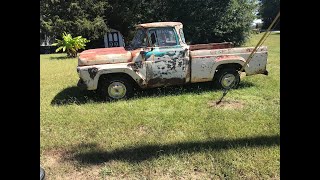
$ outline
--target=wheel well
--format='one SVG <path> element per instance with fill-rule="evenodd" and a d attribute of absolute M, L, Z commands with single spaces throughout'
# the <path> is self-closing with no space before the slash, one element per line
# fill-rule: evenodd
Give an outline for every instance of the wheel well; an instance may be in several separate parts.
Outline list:
<path fill-rule="evenodd" d="M 139 87 L 136 81 L 129 75 L 125 73 L 109 73 L 107 74 L 103 74 L 99 77 L 98 84 L 99 85 L 101 81 L 105 80 L 106 79 L 111 76 L 115 77 L 119 77 L 124 78 L 128 80 L 129 80 L 130 84 L 131 82 L 132 84 L 135 88 L 138 88 Z"/>
<path fill-rule="evenodd" d="M 231 63 L 229 64 L 222 64 L 217 67 L 216 70 L 228 68 L 233 68 L 237 70 L 240 70 L 242 66 L 241 64 L 235 63 Z"/>

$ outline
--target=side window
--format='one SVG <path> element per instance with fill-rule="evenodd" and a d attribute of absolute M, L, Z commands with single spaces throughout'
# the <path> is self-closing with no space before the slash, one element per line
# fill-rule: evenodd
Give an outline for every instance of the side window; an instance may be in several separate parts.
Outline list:
<path fill-rule="evenodd" d="M 145 47 L 147 46 L 146 35 L 144 30 L 140 29 L 136 32 L 136 33 L 131 43 L 131 47 L 134 49 L 138 48 Z"/>
<path fill-rule="evenodd" d="M 151 43 L 151 45 L 158 46 L 158 47 L 165 46 L 173 46 L 177 45 L 177 42 L 175 33 L 173 29 L 174 28 L 156 28 L 158 29 L 153 29 L 149 30 L 149 35 Z"/>
<path fill-rule="evenodd" d="M 180 27 L 179 32 L 180 36 L 182 40 L 182 42 L 186 44 L 184 35 L 182 27 L 181 29 Z"/>

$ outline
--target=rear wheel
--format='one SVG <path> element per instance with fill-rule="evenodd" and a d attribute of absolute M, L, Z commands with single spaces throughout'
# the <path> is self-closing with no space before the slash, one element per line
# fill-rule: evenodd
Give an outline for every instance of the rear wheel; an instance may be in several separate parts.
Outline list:
<path fill-rule="evenodd" d="M 126 78 L 120 77 L 106 77 L 108 78 L 101 79 L 98 90 L 102 99 L 108 101 L 113 100 L 126 99 L 132 97 L 133 93 L 133 88 L 131 84 Z"/>
<path fill-rule="evenodd" d="M 240 76 L 237 70 L 232 68 L 227 68 L 229 69 L 222 69 L 218 70 L 218 71 L 215 76 L 214 81 L 215 86 L 220 89 L 226 89 L 237 88 L 239 84 L 240 80 Z"/>

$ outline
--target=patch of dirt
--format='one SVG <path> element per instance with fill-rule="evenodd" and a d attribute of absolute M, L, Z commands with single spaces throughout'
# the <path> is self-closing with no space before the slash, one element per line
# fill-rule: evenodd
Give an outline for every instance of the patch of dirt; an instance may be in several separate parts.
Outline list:
<path fill-rule="evenodd" d="M 136 136 L 143 136 L 149 134 L 149 129 L 148 127 L 143 125 L 138 125 L 140 126 L 135 127 L 131 133 L 131 135 Z"/>
<path fill-rule="evenodd" d="M 213 101 L 208 102 L 208 104 L 210 107 L 217 108 L 233 109 L 240 109 L 244 107 L 244 103 L 243 103 L 239 101 L 223 100 L 218 104 L 216 104 L 217 100 Z"/>
<path fill-rule="evenodd" d="M 44 162 L 41 163 L 48 167 L 54 167 L 58 165 L 65 153 L 65 151 L 59 150 L 49 150 L 51 151 L 44 152 L 43 156 L 44 158 Z"/>
<path fill-rule="evenodd" d="M 62 179 L 79 180 L 96 179 L 101 179 L 101 178 L 100 174 L 99 174 L 102 167 L 100 166 L 95 166 L 88 168 L 84 168 L 80 170 L 77 170 L 73 169 L 69 171 L 71 172 L 61 177 Z"/>
<path fill-rule="evenodd" d="M 44 168 L 46 175 L 46 179 L 51 180 L 51 179 L 62 180 L 76 180 L 97 179 L 101 179 L 101 175 L 99 174 L 103 166 L 95 165 L 94 165 L 90 167 L 79 167 L 71 161 L 65 160 L 66 156 L 71 156 L 64 150 L 50 150 L 43 153 L 43 161 L 39 164 Z"/>

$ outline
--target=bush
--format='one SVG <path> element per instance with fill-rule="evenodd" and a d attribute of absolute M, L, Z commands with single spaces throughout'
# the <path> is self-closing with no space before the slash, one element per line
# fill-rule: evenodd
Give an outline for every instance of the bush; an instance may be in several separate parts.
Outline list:
<path fill-rule="evenodd" d="M 54 46 L 58 46 L 58 49 L 57 47 L 56 52 L 59 52 L 61 49 L 64 53 L 66 50 L 68 58 L 69 57 L 77 57 L 77 53 L 79 49 L 84 49 L 86 45 L 87 42 L 90 42 L 90 40 L 86 40 L 88 39 L 81 37 L 83 36 L 79 36 L 72 38 L 71 34 L 67 34 L 65 31 L 62 36 L 63 39 L 62 40 L 56 39 L 58 42 L 51 45 Z"/>

